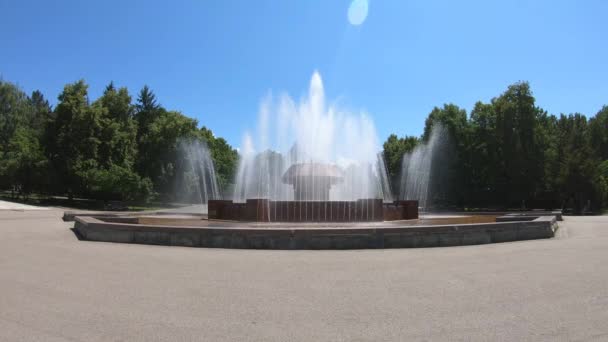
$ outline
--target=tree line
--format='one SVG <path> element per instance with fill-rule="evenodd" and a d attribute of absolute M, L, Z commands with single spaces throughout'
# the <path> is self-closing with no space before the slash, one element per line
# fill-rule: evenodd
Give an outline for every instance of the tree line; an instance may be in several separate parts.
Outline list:
<path fill-rule="evenodd" d="M 110 200 L 147 201 L 153 199 L 163 201 L 176 201 L 175 184 L 183 164 L 178 150 L 180 141 L 184 139 L 198 139 L 206 141 L 217 170 L 218 181 L 222 187 L 231 182 L 238 158 L 237 152 L 223 138 L 215 137 L 212 131 L 205 127 L 198 128 L 198 122 L 177 111 L 166 109 L 157 102 L 155 94 L 145 85 L 134 102 L 126 87 L 117 87 L 111 82 L 98 99 L 90 101 L 87 84 L 82 80 L 65 86 L 54 109 L 39 90 L 28 95 L 14 84 L 0 80 L 0 189 L 11 192 L 16 197 L 26 197 L 32 193 Z"/>
<path fill-rule="evenodd" d="M 160 105 L 154 93 L 145 85 L 134 101 L 127 89 L 110 83 L 99 98 L 90 101 L 87 83 L 82 80 L 66 85 L 58 98 L 57 104 L 53 108 L 39 90 L 27 94 L 14 84 L 0 80 L 0 189 L 22 197 L 32 193 L 101 199 L 176 201 L 176 193 L 188 191 L 189 185 L 177 192 L 175 186 L 180 175 L 186 171 L 178 150 L 180 141 L 187 139 L 198 139 L 207 143 L 214 163 L 220 189 L 230 189 L 238 161 L 238 153 L 225 139 L 215 136 L 212 131 L 178 111 L 167 109 Z M 608 106 L 603 107 L 592 119 L 578 113 L 554 115 L 537 106 L 528 82 L 519 82 L 508 87 L 506 91 L 487 103 L 477 102 L 469 113 L 456 105 L 448 104 L 433 109 L 426 119 L 424 133 L 419 137 L 390 135 L 383 145 L 383 153 L 394 193 L 399 191 L 403 156 L 428 140 L 435 125 L 442 124 L 449 136 L 433 164 L 430 186 L 431 202 L 434 207 L 571 208 L 576 211 L 598 210 L 608 205 Z"/>
<path fill-rule="evenodd" d="M 398 189 L 403 154 L 410 152 L 420 143 L 428 140 L 434 125 L 442 124 L 449 134 L 447 146 L 442 146 L 440 157 L 434 160 L 431 175 L 430 192 L 433 205 L 438 207 L 479 208 L 489 207 L 512 208 L 569 208 L 576 212 L 601 210 L 608 202 L 608 106 L 604 106 L 590 119 L 580 113 L 552 115 L 537 105 L 528 82 L 518 82 L 488 103 L 477 102 L 470 113 L 452 103 L 433 109 L 426 119 L 424 132 L 421 137 L 404 136 L 400 138 L 393 134 L 384 142 L 384 154 L 394 189 Z"/>

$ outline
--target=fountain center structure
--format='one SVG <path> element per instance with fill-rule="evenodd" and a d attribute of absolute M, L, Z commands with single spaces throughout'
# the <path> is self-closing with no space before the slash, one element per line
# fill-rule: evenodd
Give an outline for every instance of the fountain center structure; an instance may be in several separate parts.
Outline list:
<path fill-rule="evenodd" d="M 301 163 L 295 164 L 289 167 L 282 177 L 282 182 L 293 186 L 294 192 L 294 199 L 297 201 L 308 201 L 312 200 L 319 201 L 330 201 L 330 190 L 333 185 L 344 182 L 344 173 L 341 168 L 335 165 L 309 162 L 311 163 Z"/>
<path fill-rule="evenodd" d="M 365 112 L 354 112 L 346 110 L 326 101 L 323 84 L 320 74 L 316 72 L 311 77 L 308 93 L 298 103 L 285 93 L 277 97 L 270 95 L 261 103 L 256 131 L 252 134 L 245 132 L 239 154 L 239 161 L 232 200 L 209 200 L 208 213 L 210 219 L 267 222 L 343 222 L 376 221 L 417 218 L 417 203 L 413 201 L 394 202 L 389 184 L 386 166 L 381 151 L 381 147 L 373 121 Z"/>

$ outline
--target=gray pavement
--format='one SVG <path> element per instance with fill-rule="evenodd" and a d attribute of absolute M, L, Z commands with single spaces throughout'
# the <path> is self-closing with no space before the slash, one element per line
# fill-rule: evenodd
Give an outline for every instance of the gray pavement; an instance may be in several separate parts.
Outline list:
<path fill-rule="evenodd" d="M 608 217 L 565 217 L 556 239 L 476 246 L 420 249 L 338 251 L 265 251 L 209 249 L 119 244 L 79 241 L 69 229 L 74 224 L 61 222 L 61 211 L 0 211 L 0 341 L 190 341 L 407 341 L 411 340 L 468 341 L 607 341 L 608 335 Z"/>
<path fill-rule="evenodd" d="M 44 207 L 28 205 L 14 202 L 0 200 L 0 210 L 48 210 L 48 208 Z"/>

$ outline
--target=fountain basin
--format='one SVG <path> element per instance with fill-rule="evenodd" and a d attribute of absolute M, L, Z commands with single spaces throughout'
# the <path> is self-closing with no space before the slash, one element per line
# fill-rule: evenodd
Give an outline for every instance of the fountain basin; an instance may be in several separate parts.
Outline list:
<path fill-rule="evenodd" d="M 229 220 L 255 222 L 373 222 L 418 219 L 418 201 L 397 201 L 390 203 L 383 203 L 382 199 L 361 199 L 354 201 L 276 201 L 265 199 L 249 199 L 244 203 L 239 203 L 223 200 L 209 200 L 208 205 L 208 215 L 209 219 Z"/>
<path fill-rule="evenodd" d="M 547 238 L 553 237 L 557 229 L 557 218 L 553 216 L 538 216 L 529 221 L 466 223 L 460 223 L 429 225 L 416 225 L 418 220 L 383 222 L 337 223 L 250 223 L 223 221 L 201 220 L 198 226 L 179 226 L 166 221 L 154 224 L 139 224 L 137 219 L 120 220 L 85 216 L 75 216 L 75 230 L 81 239 L 95 241 L 194 247 L 252 249 L 362 249 L 432 247 L 470 245 Z M 157 217 L 161 220 L 171 219 L 164 215 Z M 147 222 L 153 222 L 151 216 Z"/>

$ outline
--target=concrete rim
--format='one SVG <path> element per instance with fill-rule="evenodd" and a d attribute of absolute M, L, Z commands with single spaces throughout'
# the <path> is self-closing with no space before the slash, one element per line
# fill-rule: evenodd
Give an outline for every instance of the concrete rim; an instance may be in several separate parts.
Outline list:
<path fill-rule="evenodd" d="M 136 218 L 114 219 L 110 218 L 108 223 L 101 217 L 75 216 L 75 231 L 83 240 L 126 243 L 214 248 L 259 249 L 364 249 L 433 247 L 472 245 L 545 238 L 553 238 L 558 228 L 556 216 L 507 216 L 501 216 L 501 222 L 492 223 L 456 224 L 426 226 L 376 227 L 371 226 L 303 228 L 270 228 L 241 226 L 223 227 L 209 226 L 205 227 L 137 224 Z"/>

